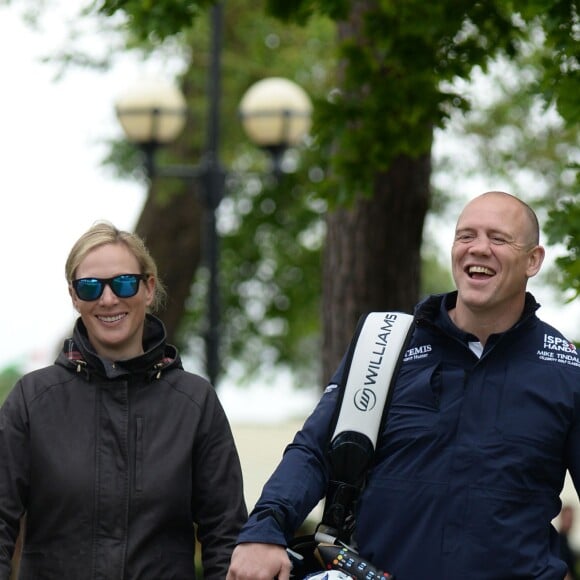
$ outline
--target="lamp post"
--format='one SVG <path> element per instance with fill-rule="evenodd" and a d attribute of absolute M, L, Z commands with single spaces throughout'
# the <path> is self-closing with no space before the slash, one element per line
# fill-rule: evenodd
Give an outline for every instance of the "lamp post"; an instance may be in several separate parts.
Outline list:
<path fill-rule="evenodd" d="M 184 128 L 187 114 L 187 105 L 184 97 L 174 85 L 158 80 L 147 80 L 133 86 L 120 96 L 115 104 L 116 114 L 128 140 L 138 145 L 144 154 L 144 167 L 149 177 L 169 177 L 198 182 L 202 187 L 205 222 L 205 254 L 209 271 L 208 302 L 208 322 L 205 336 L 206 372 L 210 382 L 216 386 L 220 368 L 219 349 L 220 336 L 219 239 L 216 226 L 216 213 L 224 194 L 225 174 L 218 157 L 219 95 L 219 65 L 214 62 L 209 75 L 208 97 L 211 105 L 206 149 L 198 165 L 174 165 L 159 167 L 155 161 L 156 151 L 176 138 Z M 312 106 L 308 96 L 301 87 L 286 79 L 276 77 L 260 81 L 249 88 L 240 102 L 239 115 L 247 135 L 258 146 L 269 152 L 273 156 L 275 172 L 280 172 L 280 157 L 288 147 L 297 145 L 310 128 Z M 219 50 L 215 42 L 217 23 L 214 23 L 214 55 Z"/>

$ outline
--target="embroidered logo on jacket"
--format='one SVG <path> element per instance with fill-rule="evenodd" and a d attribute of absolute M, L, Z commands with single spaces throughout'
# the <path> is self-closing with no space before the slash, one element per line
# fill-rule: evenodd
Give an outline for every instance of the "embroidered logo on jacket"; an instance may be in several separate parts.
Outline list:
<path fill-rule="evenodd" d="M 403 360 L 406 362 L 412 360 L 417 360 L 425 358 L 432 352 L 432 345 L 428 344 L 420 346 L 411 348 L 406 351 Z"/>
<path fill-rule="evenodd" d="M 562 338 L 555 336 L 544 334 L 544 349 L 559 351 L 569 353 L 576 353 L 577 351 L 576 346 L 572 343 Z"/>
<path fill-rule="evenodd" d="M 542 360 L 567 364 L 574 366 L 580 366 L 580 361 L 576 347 L 574 344 L 560 337 L 546 334 L 544 334 L 543 350 L 538 350 L 537 354 L 540 360 Z"/>

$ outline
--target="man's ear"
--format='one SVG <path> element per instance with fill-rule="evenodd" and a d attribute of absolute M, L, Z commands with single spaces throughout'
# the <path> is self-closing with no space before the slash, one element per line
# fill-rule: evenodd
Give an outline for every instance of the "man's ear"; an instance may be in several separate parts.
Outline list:
<path fill-rule="evenodd" d="M 528 264 L 526 272 L 528 279 L 534 276 L 540 271 L 545 255 L 545 248 L 539 245 L 529 251 L 528 260 Z"/>

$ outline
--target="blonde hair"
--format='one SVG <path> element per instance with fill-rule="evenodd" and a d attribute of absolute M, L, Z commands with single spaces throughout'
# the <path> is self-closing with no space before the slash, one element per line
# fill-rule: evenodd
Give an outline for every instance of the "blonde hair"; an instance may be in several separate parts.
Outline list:
<path fill-rule="evenodd" d="M 150 311 L 156 311 L 164 305 L 167 295 L 165 287 L 159 277 L 157 266 L 144 242 L 137 234 L 117 229 L 112 223 L 101 221 L 96 223 L 83 234 L 75 243 L 69 253 L 65 266 L 65 278 L 70 285 L 75 278 L 76 271 L 80 264 L 91 251 L 106 244 L 123 244 L 128 248 L 138 261 L 141 273 L 153 276 L 155 280 L 154 298 L 150 306 Z"/>

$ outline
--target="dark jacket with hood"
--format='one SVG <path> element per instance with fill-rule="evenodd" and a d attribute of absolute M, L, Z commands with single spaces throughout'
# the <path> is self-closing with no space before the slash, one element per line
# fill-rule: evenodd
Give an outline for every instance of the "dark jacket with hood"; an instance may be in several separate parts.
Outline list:
<path fill-rule="evenodd" d="M 457 292 L 431 297 L 417 307 L 413 333 L 393 388 L 393 396 L 387 420 L 377 444 L 376 460 L 358 504 L 355 536 L 361 555 L 379 568 L 394 573 L 398 580 L 562 580 L 567 569 L 559 554 L 557 533 L 551 523 L 561 510 L 560 495 L 568 469 L 578 490 L 580 483 L 580 359 L 576 347 L 534 314 L 538 305 L 529 293 L 521 319 L 508 331 L 490 336 L 479 358 L 469 346 L 478 339 L 454 326 L 447 312 L 456 302 Z M 280 465 L 270 479 L 238 541 L 286 544 L 303 520 L 325 492 L 329 469 L 325 455 L 342 379 L 340 368 L 318 405 L 286 451 Z"/>
<path fill-rule="evenodd" d="M 18 577 L 22 580 L 193 580 L 196 534 L 201 545 L 204 580 L 224 580 L 235 539 L 247 515 L 243 495 L 240 463 L 228 421 L 212 386 L 201 377 L 184 371 L 175 347 L 166 344 L 164 327 L 158 319 L 148 314 L 145 327 L 144 354 L 127 361 L 112 362 L 98 356 L 90 344 L 82 320 L 78 320 L 73 334 L 52 366 L 26 374 L 13 389 L 0 411 L 0 580 L 8 580 L 12 553 L 21 515 L 26 512 L 26 535 Z"/>

